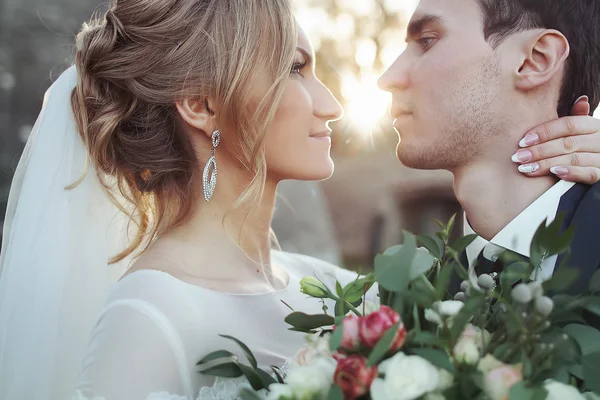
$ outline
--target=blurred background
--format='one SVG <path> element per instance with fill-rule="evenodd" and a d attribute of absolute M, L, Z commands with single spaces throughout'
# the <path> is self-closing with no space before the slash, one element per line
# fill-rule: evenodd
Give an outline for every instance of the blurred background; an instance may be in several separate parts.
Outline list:
<path fill-rule="evenodd" d="M 310 37 L 317 54 L 317 75 L 334 93 L 345 108 L 345 118 L 332 126 L 334 130 L 332 154 L 336 163 L 336 172 L 332 178 L 324 182 L 286 182 L 282 185 L 273 227 L 284 250 L 312 255 L 354 269 L 369 269 L 376 253 L 401 241 L 403 229 L 419 234 L 432 234 L 436 229 L 433 218 L 444 220 L 461 210 L 452 193 L 452 176 L 445 171 L 418 171 L 405 168 L 395 157 L 395 147 L 398 137 L 391 127 L 391 118 L 386 114 L 391 98 L 376 87 L 377 78 L 403 50 L 405 45 L 405 27 L 419 0 L 294 0 L 299 21 Z M 107 3 L 94 0 L 0 0 L 0 225 L 4 216 L 13 171 L 39 111 L 45 90 L 70 63 L 74 36 L 82 24 L 94 12 L 105 8 Z"/>

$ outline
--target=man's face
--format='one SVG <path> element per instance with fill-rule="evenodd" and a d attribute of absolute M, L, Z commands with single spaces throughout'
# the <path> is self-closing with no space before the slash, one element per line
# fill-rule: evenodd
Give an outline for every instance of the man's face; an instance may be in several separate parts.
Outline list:
<path fill-rule="evenodd" d="M 425 169 L 456 169 L 476 158 L 501 138 L 503 119 L 497 106 L 503 102 L 503 94 L 507 92 L 507 82 L 503 77 L 498 56 L 484 38 L 482 12 L 476 0 L 422 0 L 409 23 L 406 49 L 380 79 L 380 88 L 393 93 L 392 115 L 396 118 L 394 125 L 400 136 L 397 152 L 399 159 L 409 167 Z"/>

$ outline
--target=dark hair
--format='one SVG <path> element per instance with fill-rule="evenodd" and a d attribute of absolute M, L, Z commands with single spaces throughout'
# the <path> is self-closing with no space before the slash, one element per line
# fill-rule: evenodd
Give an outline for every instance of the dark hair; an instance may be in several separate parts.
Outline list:
<path fill-rule="evenodd" d="M 570 53 L 567 63 L 557 110 L 560 117 L 568 115 L 575 100 L 582 95 L 589 96 L 592 111 L 597 107 L 600 101 L 600 0 L 477 0 L 483 11 L 484 34 L 486 39 L 493 47 L 497 47 L 506 38 L 514 33 L 530 29 L 555 29 L 564 34 L 570 44 Z"/>

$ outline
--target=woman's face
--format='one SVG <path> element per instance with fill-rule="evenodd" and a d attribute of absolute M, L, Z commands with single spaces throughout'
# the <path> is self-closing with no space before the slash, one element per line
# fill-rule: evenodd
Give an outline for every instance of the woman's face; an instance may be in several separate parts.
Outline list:
<path fill-rule="evenodd" d="M 298 45 L 295 56 L 294 65 L 273 121 L 269 126 L 265 139 L 266 158 L 269 178 L 277 181 L 286 179 L 307 180 L 321 180 L 330 177 L 334 169 L 333 161 L 330 156 L 331 132 L 327 123 L 340 119 L 343 113 L 342 107 L 331 93 L 315 75 L 314 70 L 315 65 L 314 52 L 305 32 L 299 29 Z"/>

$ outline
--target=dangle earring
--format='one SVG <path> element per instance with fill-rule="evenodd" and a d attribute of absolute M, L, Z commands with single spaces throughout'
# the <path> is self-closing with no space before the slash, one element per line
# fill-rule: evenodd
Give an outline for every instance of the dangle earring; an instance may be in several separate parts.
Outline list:
<path fill-rule="evenodd" d="M 209 201 L 213 196 L 217 181 L 217 165 L 215 155 L 215 151 L 219 144 L 221 139 L 221 135 L 219 130 L 215 130 L 212 135 L 212 143 L 211 156 L 207 162 L 204 169 L 203 174 L 203 187 L 204 197 L 206 201 Z"/>

